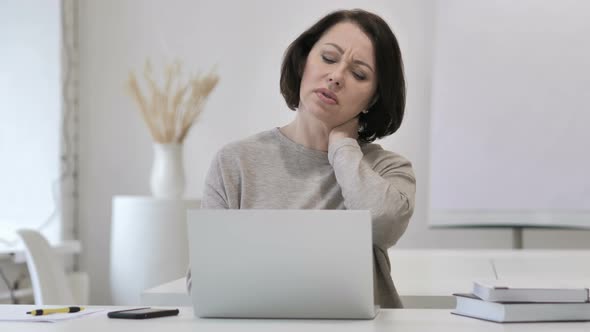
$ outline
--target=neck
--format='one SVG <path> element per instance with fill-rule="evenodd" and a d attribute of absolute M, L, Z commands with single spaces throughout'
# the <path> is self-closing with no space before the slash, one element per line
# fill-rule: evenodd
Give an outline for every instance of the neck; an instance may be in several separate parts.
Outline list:
<path fill-rule="evenodd" d="M 324 124 L 307 114 L 297 111 L 296 118 L 290 123 L 285 126 L 280 128 L 281 132 L 287 137 L 293 141 L 307 148 L 326 152 L 328 151 L 330 128 L 326 127 Z"/>

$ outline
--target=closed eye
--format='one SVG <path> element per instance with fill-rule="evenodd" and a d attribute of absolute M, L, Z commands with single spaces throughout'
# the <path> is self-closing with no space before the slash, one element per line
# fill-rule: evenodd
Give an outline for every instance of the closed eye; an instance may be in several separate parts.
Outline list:
<path fill-rule="evenodd" d="M 367 79 L 366 75 L 364 73 L 356 71 L 352 71 L 352 74 L 356 80 L 361 81 L 363 81 Z M 333 64 L 337 62 L 335 59 L 327 55 L 321 55 L 323 61 L 328 64 Z"/>
<path fill-rule="evenodd" d="M 355 72 L 352 72 L 354 77 L 358 80 L 361 81 L 366 79 L 366 76 L 364 74 Z"/>
<path fill-rule="evenodd" d="M 331 58 L 324 55 L 322 55 L 322 60 L 327 63 L 330 64 L 332 64 L 336 62 L 335 60 Z"/>

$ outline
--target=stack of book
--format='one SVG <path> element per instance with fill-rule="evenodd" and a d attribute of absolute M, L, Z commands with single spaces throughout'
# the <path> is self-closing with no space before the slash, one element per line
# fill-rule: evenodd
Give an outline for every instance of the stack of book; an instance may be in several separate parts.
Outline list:
<path fill-rule="evenodd" d="M 454 314 L 496 322 L 526 322 L 559 321 L 590 321 L 589 289 L 581 287 L 557 287 L 553 285 L 543 285 L 537 282 L 510 281 L 494 280 L 492 281 L 475 281 L 472 294 L 453 294 L 456 299 L 456 308 L 452 313 Z"/>

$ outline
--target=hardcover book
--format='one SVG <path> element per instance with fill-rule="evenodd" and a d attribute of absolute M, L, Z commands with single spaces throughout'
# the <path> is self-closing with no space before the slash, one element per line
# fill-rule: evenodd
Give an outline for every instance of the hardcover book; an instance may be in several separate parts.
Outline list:
<path fill-rule="evenodd" d="M 457 300 L 456 309 L 452 313 L 458 315 L 496 322 L 543 322 L 590 321 L 590 302 L 571 303 L 552 303 L 548 302 L 542 303 L 520 302 L 491 302 L 485 301 L 472 294 L 453 294 Z"/>
<path fill-rule="evenodd" d="M 568 285 L 559 285 L 555 284 L 551 285 L 543 282 L 537 282 L 530 280 L 522 280 L 518 281 L 514 280 L 492 280 L 488 281 L 474 281 L 473 294 L 486 301 L 497 302 L 587 302 L 589 299 L 589 293 L 587 288 Z"/>

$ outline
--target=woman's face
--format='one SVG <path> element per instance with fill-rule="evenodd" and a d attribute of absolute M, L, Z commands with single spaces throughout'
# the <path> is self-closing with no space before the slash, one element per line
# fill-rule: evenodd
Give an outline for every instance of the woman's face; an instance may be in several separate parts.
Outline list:
<path fill-rule="evenodd" d="M 377 81 L 373 45 L 368 36 L 355 24 L 348 22 L 343 22 L 335 25 L 325 32 L 313 47 L 308 55 L 301 82 L 299 111 L 306 112 L 323 122 L 328 128 L 333 128 L 350 120 L 366 109 L 375 93 Z"/>

